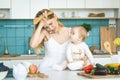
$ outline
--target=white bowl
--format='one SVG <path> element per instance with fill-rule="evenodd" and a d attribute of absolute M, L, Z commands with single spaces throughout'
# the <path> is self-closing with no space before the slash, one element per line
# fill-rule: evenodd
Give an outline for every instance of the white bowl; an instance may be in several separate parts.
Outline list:
<path fill-rule="evenodd" d="M 4 18 L 5 14 L 4 13 L 0 13 L 0 18 Z"/>
<path fill-rule="evenodd" d="M 0 80 L 3 80 L 7 75 L 8 71 L 1 71 L 0 74 Z"/>

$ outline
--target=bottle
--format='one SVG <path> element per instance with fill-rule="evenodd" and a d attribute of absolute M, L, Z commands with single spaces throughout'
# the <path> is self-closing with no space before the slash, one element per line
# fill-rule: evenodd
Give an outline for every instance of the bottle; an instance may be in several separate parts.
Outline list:
<path fill-rule="evenodd" d="M 4 55 L 9 55 L 7 43 L 5 38 L 4 46 L 5 50 Z"/>

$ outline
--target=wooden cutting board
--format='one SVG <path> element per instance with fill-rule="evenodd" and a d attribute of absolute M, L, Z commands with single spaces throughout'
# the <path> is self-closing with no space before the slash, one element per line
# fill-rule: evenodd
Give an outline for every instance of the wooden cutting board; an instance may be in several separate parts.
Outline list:
<path fill-rule="evenodd" d="M 113 54 L 114 53 L 116 52 L 116 48 L 113 44 L 113 40 L 114 40 L 116 36 L 115 37 L 116 32 L 115 31 L 115 27 L 101 26 L 100 29 L 100 38 L 101 46 L 101 50 L 105 50 L 104 46 L 104 42 L 107 41 L 109 41 L 111 46 L 111 50 Z"/>
<path fill-rule="evenodd" d="M 32 78 L 36 77 L 43 78 L 48 78 L 48 75 L 42 74 L 44 73 L 40 73 L 32 74 L 28 73 L 27 76 L 28 77 L 34 77 Z"/>
<path fill-rule="evenodd" d="M 77 74 L 77 75 L 82 76 L 89 78 L 95 79 L 106 78 L 119 78 L 120 76 L 120 75 L 95 75 L 85 74 L 84 72 L 80 72 L 78 73 Z"/>

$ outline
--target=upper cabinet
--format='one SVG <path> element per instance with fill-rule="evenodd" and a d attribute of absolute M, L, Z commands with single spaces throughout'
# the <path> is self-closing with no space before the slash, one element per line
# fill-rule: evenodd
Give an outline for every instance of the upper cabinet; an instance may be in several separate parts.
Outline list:
<path fill-rule="evenodd" d="M 48 0 L 30 0 L 30 18 L 34 18 L 38 11 L 42 10 L 43 9 L 48 9 Z"/>
<path fill-rule="evenodd" d="M 119 8 L 119 0 L 86 0 L 85 3 L 86 3 L 85 6 L 87 8 Z"/>
<path fill-rule="evenodd" d="M 10 8 L 10 0 L 0 0 L 0 8 Z"/>
<path fill-rule="evenodd" d="M 85 6 L 85 0 L 76 0 L 78 1 L 72 0 L 68 0 L 67 3 L 67 8 L 84 8 Z"/>
<path fill-rule="evenodd" d="M 43 9 L 52 9 L 52 10 L 56 9 L 56 10 L 58 9 L 59 11 L 55 13 L 60 13 L 60 16 L 64 16 L 64 12 L 65 14 L 67 9 L 68 10 L 66 15 L 68 16 L 72 14 L 73 15 L 78 15 L 78 13 L 84 14 L 87 15 L 89 15 L 84 13 L 84 10 L 90 12 L 92 8 L 93 9 L 97 9 L 95 10 L 99 11 L 98 8 L 100 8 L 102 10 L 109 10 L 108 8 L 112 9 L 117 8 L 117 9 L 120 8 L 120 0 L 76 0 L 78 1 L 72 0 L 58 0 L 60 1 L 56 0 L 0 0 L 0 12 L 3 13 L 9 17 L 10 15 L 10 18 L 15 19 L 33 19 L 37 13 L 39 11 Z M 79 12 L 77 11 L 81 11 L 82 8 L 83 12 Z M 71 11 L 73 12 L 68 12 Z M 118 15 L 120 15 L 119 13 Z M 6 16 L 5 18 L 7 18 Z M 114 16 L 114 13 L 113 14 Z"/>
<path fill-rule="evenodd" d="M 103 0 L 86 0 L 85 7 L 88 8 L 99 8 L 103 7 Z"/>
<path fill-rule="evenodd" d="M 103 4 L 104 2 L 103 7 L 108 8 L 119 8 L 120 2 L 120 0 L 103 0 Z"/>
<path fill-rule="evenodd" d="M 120 19 L 120 4 L 119 6 L 119 10 L 118 12 L 119 14 L 118 15 Z"/>
<path fill-rule="evenodd" d="M 11 18 L 14 19 L 29 19 L 30 17 L 30 1 L 28 0 L 11 0 Z"/>
<path fill-rule="evenodd" d="M 58 0 L 60 1 L 56 0 L 49 0 L 49 8 L 67 8 L 67 0 Z"/>

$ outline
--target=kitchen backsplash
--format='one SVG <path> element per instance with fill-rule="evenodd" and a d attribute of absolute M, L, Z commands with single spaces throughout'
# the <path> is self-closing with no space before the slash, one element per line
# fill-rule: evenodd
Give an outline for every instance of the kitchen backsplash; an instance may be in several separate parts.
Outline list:
<path fill-rule="evenodd" d="M 5 40 L 6 40 L 8 48 L 9 54 L 28 54 L 29 44 L 29 39 L 31 36 L 33 32 L 34 28 L 34 26 L 31 19 L 22 20 L 16 19 L 18 20 L 0 20 L 0 54 L 4 54 L 4 50 L 5 50 L 4 44 Z M 100 31 L 100 26 L 108 26 L 109 22 L 109 20 L 107 19 L 62 19 L 61 22 L 67 27 L 72 27 L 76 25 L 80 25 L 84 23 L 90 24 L 92 25 L 92 29 L 89 33 L 89 37 L 84 41 L 88 44 L 89 47 L 95 45 L 99 47 L 100 47 L 100 36 L 99 29 Z"/>

